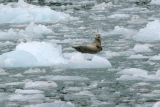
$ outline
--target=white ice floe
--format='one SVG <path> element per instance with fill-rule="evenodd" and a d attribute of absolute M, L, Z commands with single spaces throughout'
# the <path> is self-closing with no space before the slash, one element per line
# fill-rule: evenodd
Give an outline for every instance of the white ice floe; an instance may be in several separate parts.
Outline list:
<path fill-rule="evenodd" d="M 5 70 L 0 68 L 0 75 L 8 75 L 7 71 L 6 73 Z"/>
<path fill-rule="evenodd" d="M 151 0 L 150 4 L 160 5 L 160 1 L 158 0 Z"/>
<path fill-rule="evenodd" d="M 9 77 L 25 77 L 20 73 L 13 75 L 9 75 Z"/>
<path fill-rule="evenodd" d="M 149 46 L 150 45 L 144 44 L 136 44 L 133 49 L 136 53 L 150 52 L 151 52 L 151 50 Z"/>
<path fill-rule="evenodd" d="M 136 68 L 128 68 L 130 69 L 125 69 L 117 73 L 122 76 L 118 77 L 120 78 L 117 78 L 117 80 L 137 80 L 150 81 L 151 80 L 152 81 L 156 80 L 160 80 L 159 78 L 160 74 L 160 70 L 159 69 L 156 73 L 155 71 L 155 74 L 148 74 L 148 71 L 142 69 Z"/>
<path fill-rule="evenodd" d="M 33 74 L 46 73 L 45 69 L 37 69 L 39 68 L 33 69 L 32 68 L 30 69 L 25 71 L 24 74 Z"/>
<path fill-rule="evenodd" d="M 49 22 L 54 23 L 54 22 L 67 20 L 71 18 L 71 16 L 69 16 L 69 15 L 62 12 L 57 12 L 53 10 L 49 7 L 45 6 L 46 7 L 36 6 L 29 4 L 25 3 L 23 0 L 19 0 L 19 2 L 17 3 L 11 3 L 6 5 L 0 4 L 0 23 L 20 23 L 37 22 Z"/>
<path fill-rule="evenodd" d="M 153 107 L 160 107 L 160 101 L 156 102 L 154 105 L 153 103 Z"/>
<path fill-rule="evenodd" d="M 137 41 L 150 42 L 159 41 L 160 39 L 160 30 L 159 32 L 160 26 L 160 21 L 158 20 L 154 20 L 156 21 L 149 22 L 146 26 L 145 28 L 140 29 L 138 33 L 132 37 L 134 38 L 132 39 L 135 39 Z"/>
<path fill-rule="evenodd" d="M 130 17 L 130 15 L 128 14 L 123 14 L 118 13 L 108 16 L 108 18 L 112 18 L 121 19 L 125 19 Z"/>
<path fill-rule="evenodd" d="M 103 2 L 103 3 L 95 5 L 92 9 L 93 10 L 105 10 L 107 8 L 112 8 L 117 7 L 111 2 L 107 3 Z"/>
<path fill-rule="evenodd" d="M 69 102 L 56 101 L 52 103 L 45 103 L 32 105 L 24 106 L 27 107 L 74 107 L 74 104 L 73 104 Z"/>
<path fill-rule="evenodd" d="M 116 57 L 121 55 L 117 52 L 107 51 L 104 53 L 106 53 L 106 57 L 109 59 L 110 58 Z"/>
<path fill-rule="evenodd" d="M 9 96 L 9 101 L 17 101 L 21 102 L 19 101 L 24 102 L 24 101 L 27 102 L 42 102 L 45 98 L 44 94 L 30 94 L 32 95 L 28 94 L 26 95 L 20 94 L 14 94 Z"/>
<path fill-rule="evenodd" d="M 10 52 L 5 53 L 1 55 L 0 56 L 0 67 L 18 67 L 37 66 L 51 66 L 63 68 L 106 68 L 111 67 L 111 65 L 109 61 L 106 58 L 95 55 L 91 55 L 91 57 L 90 59 L 86 58 L 86 56 L 87 55 L 76 52 L 78 53 L 71 53 L 72 55 L 67 58 L 63 57 L 65 56 L 65 52 L 63 55 L 62 50 L 62 49 L 60 45 L 53 44 L 44 42 L 29 42 L 25 43 L 21 43 L 18 45 L 17 45 L 15 50 Z"/>
<path fill-rule="evenodd" d="M 26 81 L 24 88 L 29 89 L 41 89 L 52 88 L 56 88 L 57 86 L 57 84 L 56 83 L 52 81 L 52 82 L 41 81 L 37 81 L 33 82 L 34 81 L 28 81 L 27 83 Z"/>
<path fill-rule="evenodd" d="M 28 90 L 16 89 L 15 93 L 18 94 L 42 94 L 43 92 L 44 91 L 36 90 Z"/>
<path fill-rule="evenodd" d="M 159 61 L 160 59 L 160 54 L 158 55 L 157 55 L 150 57 L 150 59 L 148 60 Z"/>
<path fill-rule="evenodd" d="M 124 28 L 123 26 L 115 26 L 113 31 L 108 32 L 109 35 L 119 34 L 125 36 L 126 38 L 130 38 L 135 34 L 136 34 L 137 31 L 136 30 Z"/>
<path fill-rule="evenodd" d="M 129 56 L 129 59 L 148 59 L 149 57 L 148 56 L 144 56 L 140 54 L 136 54 L 138 55 L 133 55 Z"/>
<path fill-rule="evenodd" d="M 46 79 L 50 81 L 58 81 L 56 80 L 60 81 L 58 80 L 65 81 L 70 81 L 74 80 L 79 81 L 89 80 L 89 79 L 85 77 L 75 76 L 65 76 L 57 75 L 55 76 L 43 76 L 39 78 L 44 79 Z"/>
<path fill-rule="evenodd" d="M 0 31 L 0 40 L 13 40 L 25 38 L 41 38 L 44 36 L 42 35 L 53 33 L 52 30 L 43 25 L 37 25 L 33 23 L 30 23 L 24 30 L 14 29 L 10 28 L 9 30 L 5 31 Z"/>

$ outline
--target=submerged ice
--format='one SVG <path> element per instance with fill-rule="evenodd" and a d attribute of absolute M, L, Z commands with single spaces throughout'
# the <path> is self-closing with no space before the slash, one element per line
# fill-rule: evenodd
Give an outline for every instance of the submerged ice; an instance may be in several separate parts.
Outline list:
<path fill-rule="evenodd" d="M 18 45 L 17 45 L 15 50 L 10 52 L 5 53 L 1 55 L 0 56 L 0 61 L 1 59 L 0 66 L 1 67 L 18 67 L 37 66 L 52 66 L 56 67 L 73 68 L 104 68 L 111 67 L 111 65 L 109 61 L 105 58 L 95 55 L 91 55 L 91 59 L 86 58 L 85 55 L 86 54 L 76 53 L 71 53 L 71 55 L 67 57 L 63 57 L 66 56 L 65 53 L 62 53 L 62 47 L 59 45 L 43 42 L 28 42 L 26 43 L 21 43 Z"/>
<path fill-rule="evenodd" d="M 53 10 L 49 7 L 43 7 L 31 5 L 26 3 L 22 0 L 18 0 L 20 1 L 18 3 L 3 5 L 4 4 L 0 4 L 0 23 L 20 23 L 37 22 L 50 22 L 52 23 L 63 20 L 67 20 L 67 19 L 71 18 L 69 15 L 62 12 L 57 12 Z"/>

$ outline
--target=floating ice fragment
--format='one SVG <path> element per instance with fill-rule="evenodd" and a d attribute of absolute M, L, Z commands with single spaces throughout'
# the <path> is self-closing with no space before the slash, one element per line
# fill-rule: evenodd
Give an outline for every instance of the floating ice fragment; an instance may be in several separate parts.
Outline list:
<path fill-rule="evenodd" d="M 51 88 L 56 88 L 57 86 L 58 85 L 54 82 L 38 81 L 32 82 L 33 81 L 29 81 L 25 83 L 25 88 L 29 89 L 27 88 L 36 89 L 40 89 L 38 88 L 42 89 Z"/>
<path fill-rule="evenodd" d="M 150 4 L 153 4 L 160 5 L 160 1 L 158 0 L 151 0 Z"/>
<path fill-rule="evenodd" d="M 140 30 L 137 34 L 133 36 L 133 40 L 134 39 L 137 41 L 150 42 L 159 41 L 160 39 L 160 30 L 159 32 L 160 26 L 160 21 L 158 20 L 154 20 L 156 21 L 150 22 L 148 23 L 145 28 L 140 29 Z"/>
<path fill-rule="evenodd" d="M 40 69 L 36 68 L 38 69 L 32 69 L 32 68 L 24 72 L 24 74 L 31 74 L 44 73 L 46 72 L 45 69 Z"/>
<path fill-rule="evenodd" d="M 0 61 L 1 59 L 0 66 L 1 67 L 18 67 L 37 66 L 53 66 L 63 68 L 107 68 L 112 67 L 111 64 L 106 58 L 95 55 L 93 55 L 88 59 L 86 54 L 76 53 L 70 53 L 71 55 L 66 58 L 64 56 L 66 55 L 62 53 L 62 49 L 60 45 L 53 44 L 44 42 L 28 42 L 26 43 L 21 43 L 17 45 L 15 50 L 10 52 L 5 53 L 1 55 L 0 56 Z"/>
<path fill-rule="evenodd" d="M 159 75 L 160 77 L 160 71 L 159 69 L 156 73 L 155 71 L 155 74 L 150 74 L 149 76 L 148 71 L 142 69 L 136 68 L 128 68 L 130 69 L 125 69 L 119 72 L 118 74 L 122 75 L 120 76 L 121 77 L 116 80 L 138 80 L 149 81 L 160 80 Z"/>
<path fill-rule="evenodd" d="M 6 73 L 5 70 L 0 68 L 0 75 L 8 75 L 7 71 Z"/>
<path fill-rule="evenodd" d="M 43 92 L 44 91 L 36 90 L 28 90 L 16 89 L 15 93 L 18 94 L 42 94 Z"/>
<path fill-rule="evenodd" d="M 160 60 L 160 54 L 158 55 L 153 56 L 148 60 L 152 60 L 156 61 Z"/>
<path fill-rule="evenodd" d="M 39 78 L 50 80 L 48 81 L 55 81 L 59 80 L 64 81 L 71 81 L 75 80 L 76 81 L 80 81 L 89 80 L 89 79 L 85 77 L 75 76 L 64 76 L 59 75 L 55 76 L 43 76 Z"/>
<path fill-rule="evenodd" d="M 145 52 L 151 52 L 151 50 L 148 45 L 144 44 L 143 45 L 141 44 L 136 44 L 133 49 L 136 53 L 142 52 L 140 53 Z"/>
<path fill-rule="evenodd" d="M 25 102 L 23 101 L 28 102 L 42 102 L 45 98 L 44 94 L 35 94 L 29 95 L 31 94 L 28 95 L 18 94 L 14 94 L 9 96 L 9 101 L 20 101 Z"/>
<path fill-rule="evenodd" d="M 119 80 L 133 80 L 137 79 L 140 80 L 146 78 L 148 75 L 146 70 L 135 68 L 128 68 L 130 69 L 125 69 L 119 72 L 118 74 L 121 74 L 120 78 L 117 79 Z"/>
<path fill-rule="evenodd" d="M 157 102 L 152 106 L 155 107 L 160 107 L 160 101 L 158 102 Z"/>
<path fill-rule="evenodd" d="M 130 15 L 128 14 L 124 14 L 116 13 L 118 14 L 114 14 L 107 17 L 110 18 L 122 19 L 125 19 L 130 17 Z"/>
<path fill-rule="evenodd" d="M 20 23 L 37 22 L 49 22 L 54 23 L 54 22 L 67 20 L 71 18 L 69 15 L 62 12 L 57 12 L 46 6 L 44 7 L 36 6 L 29 4 L 26 3 L 22 0 L 21 0 L 17 3 L 4 5 L 2 4 L 0 4 L 0 23 Z"/>
<path fill-rule="evenodd" d="M 52 30 L 47 28 L 46 26 L 42 25 L 38 24 L 40 25 L 33 24 L 35 23 L 31 23 L 23 30 L 14 29 L 10 28 L 8 31 L 0 31 L 0 40 L 12 40 L 26 38 L 42 38 L 43 36 L 43 35 L 52 33 Z"/>
<path fill-rule="evenodd" d="M 103 3 L 96 5 L 91 9 L 94 10 L 105 10 L 107 8 L 112 8 L 116 7 L 115 4 L 114 6 L 112 2 L 107 3 L 103 2 Z"/>
<path fill-rule="evenodd" d="M 113 31 L 111 31 L 107 34 L 111 35 L 118 34 L 123 35 L 127 38 L 131 38 L 131 35 L 132 37 L 135 33 L 136 35 L 136 30 L 130 29 L 125 28 L 121 26 L 115 26 Z"/>
<path fill-rule="evenodd" d="M 138 54 L 136 55 L 132 55 L 128 58 L 131 59 L 148 59 L 149 57 L 141 55 L 142 54 Z"/>
<path fill-rule="evenodd" d="M 27 107 L 74 107 L 74 105 L 73 104 L 69 102 L 56 101 L 53 103 L 45 103 L 33 105 L 24 106 Z"/>

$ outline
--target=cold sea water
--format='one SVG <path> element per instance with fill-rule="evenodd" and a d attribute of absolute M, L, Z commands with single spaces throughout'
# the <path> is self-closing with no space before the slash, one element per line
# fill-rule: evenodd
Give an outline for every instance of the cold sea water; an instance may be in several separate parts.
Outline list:
<path fill-rule="evenodd" d="M 160 107 L 160 10 L 160 0 L 38 0 L 23 0 L 0 0 L 0 107 Z M 103 50 L 99 53 L 95 54 L 82 54 L 73 49 L 72 46 L 83 45 L 92 42 L 96 34 L 100 33 L 102 37 Z"/>

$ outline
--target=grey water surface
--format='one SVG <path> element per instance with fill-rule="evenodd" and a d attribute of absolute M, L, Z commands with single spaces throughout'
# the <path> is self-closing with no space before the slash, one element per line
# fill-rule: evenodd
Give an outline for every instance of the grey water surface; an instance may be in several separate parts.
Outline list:
<path fill-rule="evenodd" d="M 160 80 L 158 76 L 156 76 L 152 79 L 141 76 L 137 76 L 133 79 L 121 79 L 123 74 L 119 74 L 119 72 L 125 69 L 135 68 L 145 70 L 147 71 L 148 75 L 154 75 L 159 70 L 160 62 L 158 61 L 152 61 L 147 58 L 134 59 L 128 58 L 132 55 L 138 54 L 132 50 L 136 44 L 147 44 L 151 45 L 151 52 L 142 52 L 140 54 L 148 57 L 158 55 L 160 51 L 159 45 L 160 45 L 159 41 L 149 42 L 150 43 L 136 41 L 130 37 L 130 33 L 121 33 L 117 34 L 112 32 L 117 25 L 127 29 L 132 29 L 134 34 L 145 27 L 147 23 L 155 19 L 159 19 L 160 15 L 160 6 L 156 5 L 150 5 L 150 1 L 126 0 L 61 0 L 57 0 L 50 2 L 46 0 L 41 3 L 37 1 L 27 1 L 29 3 L 42 6 L 46 5 L 53 9 L 53 10 L 63 12 L 77 19 L 63 22 L 51 23 L 40 23 L 52 29 L 55 33 L 43 36 L 43 38 L 33 39 L 35 41 L 59 41 L 56 43 L 62 46 L 63 53 L 68 53 L 76 51 L 70 47 L 76 45 L 85 44 L 92 41 L 96 33 L 100 33 L 102 36 L 103 51 L 96 55 L 102 56 L 109 60 L 112 65 L 112 68 L 80 68 L 74 69 L 70 68 L 57 68 L 53 66 L 43 67 L 45 66 L 35 67 L 12 67 L 14 68 L 7 67 L 0 69 L 5 71 L 5 73 L 0 74 L 0 107 L 29 107 L 33 105 L 45 103 L 52 103 L 56 101 L 61 101 L 65 103 L 62 107 L 71 107 L 67 103 L 72 104 L 76 107 L 152 107 L 154 103 L 158 102 L 160 99 Z M 18 43 L 17 40 L 1 40 L 0 53 L 1 54 L 14 50 Z M 40 88 L 38 87 L 27 88 L 26 82 L 31 86 L 33 81 L 41 81 L 45 82 Z M 8 29 L 12 28 L 12 25 L 20 25 L 18 24 L 0 24 L 0 30 Z M 26 89 L 37 90 L 38 92 L 28 94 L 17 92 L 17 90 L 28 90 Z M 115 14 L 125 14 L 125 16 L 120 17 L 116 16 L 112 18 L 108 17 Z M 57 83 L 57 86 L 44 87 L 48 83 Z M 108 5 L 97 7 L 96 6 L 103 3 L 109 3 Z M 2 3 L 10 3 L 10 1 L 2 1 Z M 27 74 L 28 70 L 33 70 Z M 108 55 L 109 52 L 112 56 Z M 134 17 L 136 21 L 133 21 Z"/>

